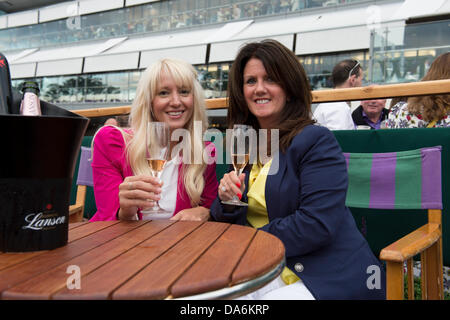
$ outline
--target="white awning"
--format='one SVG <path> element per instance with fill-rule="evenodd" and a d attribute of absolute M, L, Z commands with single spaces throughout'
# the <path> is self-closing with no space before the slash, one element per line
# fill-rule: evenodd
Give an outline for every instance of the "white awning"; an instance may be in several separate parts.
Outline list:
<path fill-rule="evenodd" d="M 64 60 L 65 59 L 81 58 L 89 56 L 97 55 L 113 47 L 117 44 L 125 40 L 127 37 L 122 37 L 120 38 L 111 39 L 104 41 L 99 41 L 94 43 L 73 45 L 69 46 L 61 47 L 56 47 L 47 49 L 43 48 L 38 51 L 35 49 L 29 49 L 37 51 L 15 59 L 15 63 L 35 62 L 46 61 Z"/>
<path fill-rule="evenodd" d="M 38 49 L 39 48 L 35 48 L 31 49 L 25 49 L 25 50 L 13 53 L 5 54 L 6 57 L 9 63 L 10 64 L 14 63 L 14 62 L 23 58 L 37 51 Z"/>
<path fill-rule="evenodd" d="M 363 49 L 368 49 L 370 46 L 370 30 L 365 26 L 360 26 L 358 27 L 352 27 L 336 29 L 324 31 L 317 31 L 305 32 L 297 34 L 297 37 L 295 54 L 300 55 L 341 51 L 349 51 Z"/>
<path fill-rule="evenodd" d="M 36 75 L 37 77 L 44 76 L 66 75 L 73 74 L 82 74 L 83 58 L 76 58 L 74 59 L 69 59 L 53 61 L 43 61 L 37 63 Z"/>
<path fill-rule="evenodd" d="M 450 0 L 446 0 L 446 2 L 438 9 L 436 13 L 439 14 L 441 14 L 450 13 Z"/>
<path fill-rule="evenodd" d="M 7 16 L 5 15 L 1 16 L 0 17 L 0 29 L 8 28 L 7 27 Z"/>
<path fill-rule="evenodd" d="M 96 12 L 101 12 L 113 9 L 122 8 L 124 3 L 124 0 L 94 0 L 96 1 L 88 0 L 80 0 L 79 3 L 79 15 L 83 15 Z"/>
<path fill-rule="evenodd" d="M 447 12 L 440 12 L 440 8 L 445 5 L 446 0 L 429 0 L 425 1 L 409 0 L 405 0 L 399 9 L 394 13 L 393 18 L 396 19 L 402 19 L 406 20 L 406 19 L 426 16 L 443 13 L 449 13 Z"/>
<path fill-rule="evenodd" d="M 206 55 L 207 45 L 198 45 L 196 46 L 192 46 L 176 48 L 171 48 L 156 50 L 145 51 L 141 53 L 140 63 L 139 68 L 145 68 L 160 59 L 165 58 L 172 58 L 181 59 L 186 61 L 192 64 L 204 64 L 206 60 Z"/>
<path fill-rule="evenodd" d="M 128 70 L 138 69 L 139 52 L 131 52 L 133 53 L 128 53 L 107 55 L 103 55 L 88 57 L 85 58 L 85 62 L 83 70 L 84 73 L 103 72 L 109 71 Z"/>
<path fill-rule="evenodd" d="M 246 42 L 260 40 L 269 38 L 278 40 L 292 50 L 293 35 L 297 33 L 296 54 L 344 51 L 362 49 L 368 49 L 370 45 L 370 29 L 377 27 L 381 24 L 392 20 L 391 15 L 401 6 L 402 2 L 382 4 L 375 6 L 337 7 L 333 12 L 324 12 L 318 9 L 313 12 L 290 15 L 285 18 L 256 20 L 226 42 L 211 43 L 210 62 L 228 61 L 233 60 L 240 46 Z"/>
<path fill-rule="evenodd" d="M 161 1 L 159 0 L 125 0 L 125 6 L 131 6 L 139 4 L 143 4 L 152 2 Z"/>
<path fill-rule="evenodd" d="M 195 45 L 206 44 L 206 40 L 208 36 L 220 29 L 219 27 L 209 28 L 192 31 L 167 33 L 145 37 L 130 38 L 107 51 L 108 54 L 115 53 L 120 53 L 141 51 L 156 50 L 168 48 L 177 48 L 191 46 Z"/>
<path fill-rule="evenodd" d="M 25 64 L 20 64 L 10 65 L 11 78 L 14 79 L 26 78 L 35 77 L 36 67 L 36 63 L 23 63 Z"/>
<path fill-rule="evenodd" d="M 81 45 L 77 45 L 65 47 L 58 47 L 46 49 L 42 49 L 15 61 L 17 63 L 34 62 L 59 60 L 77 58 L 84 57 L 87 53 L 92 52 L 103 43 L 95 43 L 97 44 Z"/>
<path fill-rule="evenodd" d="M 253 39 L 249 39 L 233 41 L 224 42 L 216 43 L 211 44 L 210 51 L 209 62 L 212 63 L 216 62 L 233 61 L 235 58 L 240 48 L 245 44 L 249 42 L 256 41 L 260 41 L 266 38 L 255 38 Z M 285 35 L 281 36 L 275 36 L 270 39 L 274 39 L 280 42 L 292 50 L 293 44 L 293 35 Z"/>
<path fill-rule="evenodd" d="M 38 22 L 38 10 L 31 10 L 27 11 L 10 14 L 8 14 L 7 19 L 7 24 L 8 28 L 21 26 L 33 24 L 37 24 Z"/>
<path fill-rule="evenodd" d="M 249 26 L 255 20 L 247 20 L 245 21 L 233 22 L 225 24 L 224 26 L 214 32 L 210 32 L 209 36 L 204 40 L 205 42 L 210 43 L 227 41 L 239 34 Z"/>
<path fill-rule="evenodd" d="M 75 16 L 79 14 L 78 9 L 78 1 L 71 1 L 63 3 L 45 7 L 39 9 L 39 22 L 44 22 L 57 20 L 69 17 L 71 16 Z"/>

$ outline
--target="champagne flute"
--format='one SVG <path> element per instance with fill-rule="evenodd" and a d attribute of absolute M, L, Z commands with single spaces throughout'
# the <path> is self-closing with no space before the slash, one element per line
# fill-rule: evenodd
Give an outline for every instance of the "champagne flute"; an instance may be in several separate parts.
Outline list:
<path fill-rule="evenodd" d="M 149 122 L 147 126 L 146 139 L 146 160 L 147 160 L 151 170 L 152 176 L 160 180 L 161 175 L 168 157 L 170 140 L 170 133 L 168 124 L 164 122 Z M 171 217 L 172 213 L 165 210 L 160 207 L 157 200 L 154 206 L 140 212 L 147 218 L 153 220 L 162 219 L 167 219 Z"/>
<path fill-rule="evenodd" d="M 250 152 L 250 142 L 249 131 L 251 127 L 247 125 L 234 125 L 232 133 L 231 150 L 231 158 L 234 169 L 237 176 L 239 177 L 249 160 Z M 234 194 L 232 200 L 222 201 L 223 204 L 235 205 L 240 206 L 248 206 L 248 204 L 239 200 L 238 196 Z"/>

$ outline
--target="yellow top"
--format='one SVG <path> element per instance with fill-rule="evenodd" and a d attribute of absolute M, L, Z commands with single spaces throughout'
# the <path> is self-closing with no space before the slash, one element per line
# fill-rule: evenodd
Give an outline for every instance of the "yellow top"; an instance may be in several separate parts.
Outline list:
<path fill-rule="evenodd" d="M 272 161 L 271 160 L 263 166 L 262 164 L 258 163 L 253 164 L 249 179 L 249 186 L 247 195 L 248 199 L 248 205 L 247 220 L 250 225 L 255 228 L 259 228 L 269 223 L 265 198 L 265 186 L 267 177 Z M 285 267 L 281 275 L 282 280 L 288 285 L 294 283 L 299 280 L 297 275 L 289 269 Z"/>

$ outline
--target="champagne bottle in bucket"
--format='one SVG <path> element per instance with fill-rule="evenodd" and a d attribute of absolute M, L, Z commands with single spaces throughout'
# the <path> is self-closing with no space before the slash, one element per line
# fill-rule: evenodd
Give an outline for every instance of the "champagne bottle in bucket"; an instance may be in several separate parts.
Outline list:
<path fill-rule="evenodd" d="M 33 81 L 27 81 L 22 84 L 23 99 L 21 103 L 20 110 L 20 114 L 24 115 L 37 116 L 42 114 L 40 105 L 40 101 L 38 96 L 40 91 L 37 83 Z"/>

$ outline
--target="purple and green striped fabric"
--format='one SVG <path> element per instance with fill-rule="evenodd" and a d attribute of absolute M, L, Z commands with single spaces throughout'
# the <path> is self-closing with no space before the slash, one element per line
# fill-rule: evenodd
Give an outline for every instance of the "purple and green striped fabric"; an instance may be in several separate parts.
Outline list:
<path fill-rule="evenodd" d="M 347 163 L 349 182 L 347 193 L 346 205 L 350 207 L 387 209 L 442 209 L 441 168 L 441 146 L 436 146 L 414 150 L 388 153 L 343 153 Z"/>

